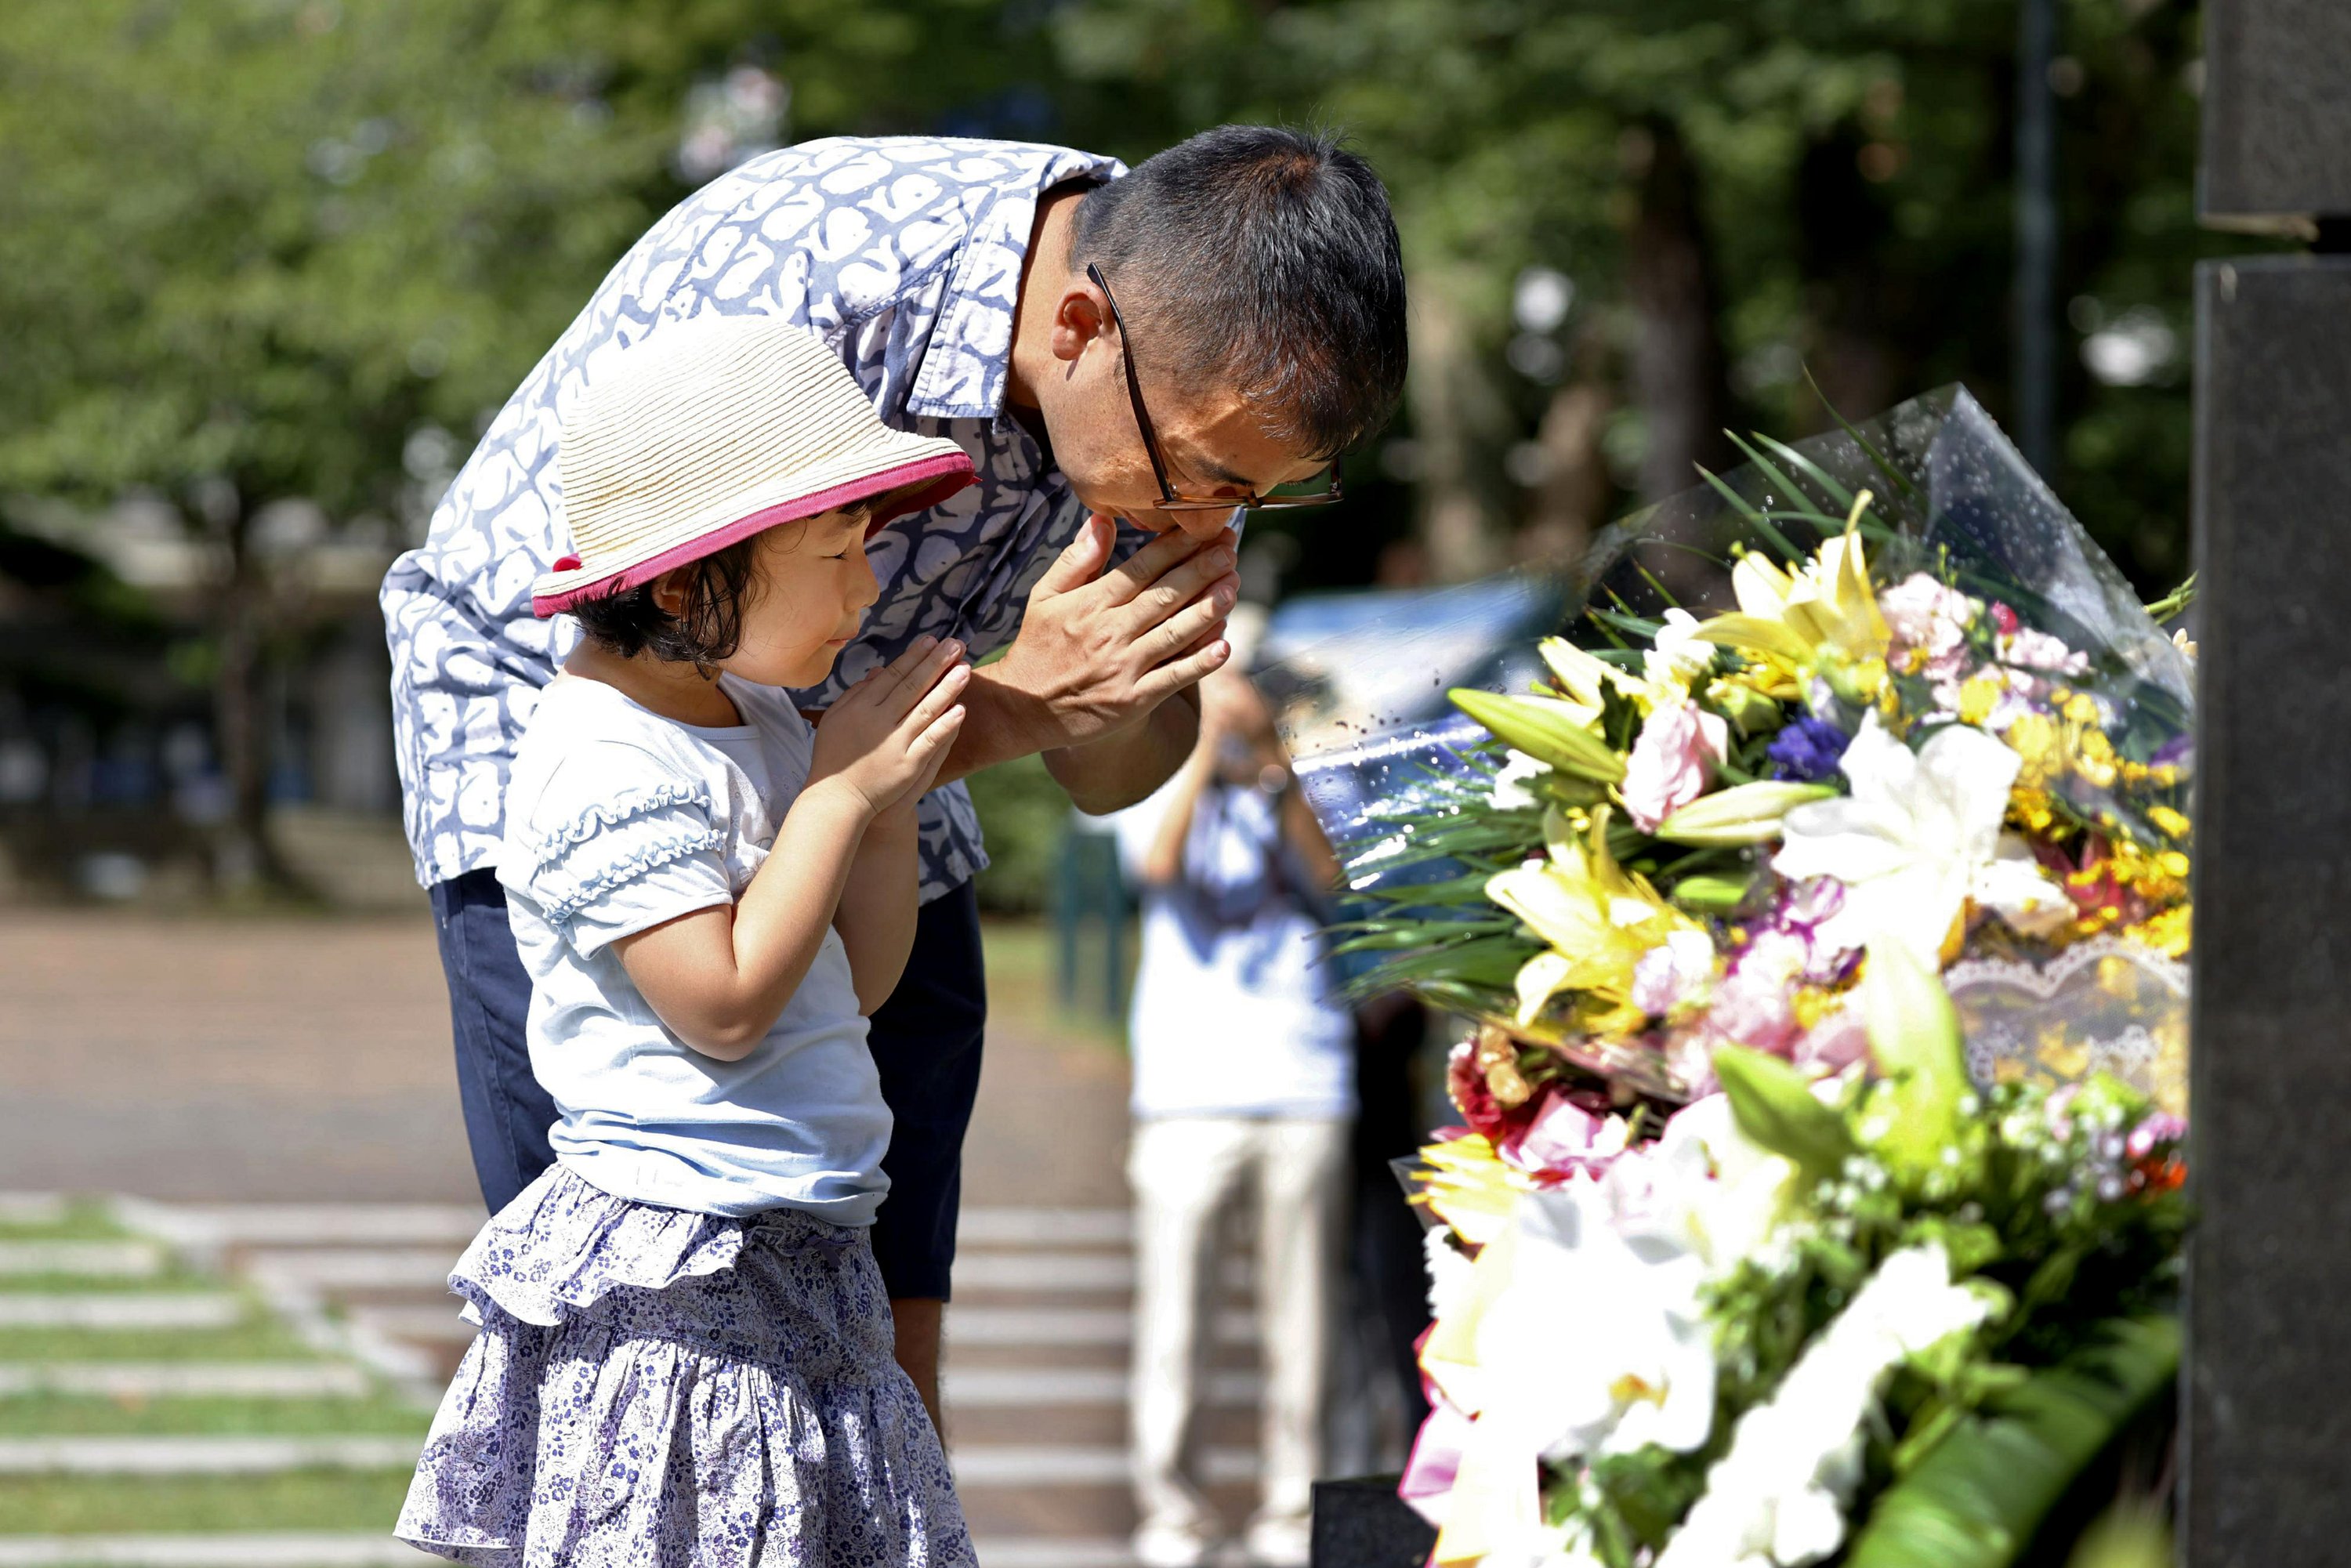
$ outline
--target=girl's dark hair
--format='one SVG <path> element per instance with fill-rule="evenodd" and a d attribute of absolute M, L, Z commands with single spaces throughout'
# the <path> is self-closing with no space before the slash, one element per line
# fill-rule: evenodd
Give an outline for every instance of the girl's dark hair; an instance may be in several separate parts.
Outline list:
<path fill-rule="evenodd" d="M 751 580 L 753 557 L 759 536 L 754 535 L 684 567 L 685 599 L 680 613 L 672 615 L 656 602 L 653 583 L 573 603 L 570 609 L 589 638 L 615 654 L 632 658 L 645 651 L 664 661 L 708 666 L 731 656 L 740 644 L 743 601 Z"/>

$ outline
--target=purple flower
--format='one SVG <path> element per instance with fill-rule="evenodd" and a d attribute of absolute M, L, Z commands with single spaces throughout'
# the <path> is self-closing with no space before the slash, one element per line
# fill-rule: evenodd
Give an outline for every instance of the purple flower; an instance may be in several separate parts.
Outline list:
<path fill-rule="evenodd" d="M 1779 779 L 1817 783 L 1834 776 L 1849 739 L 1837 727 L 1810 716 L 1800 716 L 1781 730 L 1765 753 L 1773 764 L 1773 776 Z"/>

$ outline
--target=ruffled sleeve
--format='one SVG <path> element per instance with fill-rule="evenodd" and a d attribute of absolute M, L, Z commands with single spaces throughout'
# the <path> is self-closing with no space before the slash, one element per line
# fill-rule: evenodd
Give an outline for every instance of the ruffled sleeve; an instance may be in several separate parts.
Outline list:
<path fill-rule="evenodd" d="M 729 904 L 734 897 L 710 781 L 667 771 L 656 759 L 630 746 L 595 746 L 564 760 L 533 805 L 521 850 L 501 867 L 501 881 L 530 899 L 551 928 L 584 957 L 612 942 L 697 910 Z"/>

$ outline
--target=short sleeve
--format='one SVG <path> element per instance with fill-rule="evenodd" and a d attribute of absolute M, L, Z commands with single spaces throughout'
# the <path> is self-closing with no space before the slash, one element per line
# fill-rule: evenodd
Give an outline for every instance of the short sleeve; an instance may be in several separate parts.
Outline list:
<path fill-rule="evenodd" d="M 585 957 L 619 939 L 698 910 L 734 902 L 710 781 L 666 772 L 656 759 L 631 746 L 594 746 L 564 760 L 530 808 L 521 842 L 500 869 L 501 882 L 529 899 L 558 936 Z"/>

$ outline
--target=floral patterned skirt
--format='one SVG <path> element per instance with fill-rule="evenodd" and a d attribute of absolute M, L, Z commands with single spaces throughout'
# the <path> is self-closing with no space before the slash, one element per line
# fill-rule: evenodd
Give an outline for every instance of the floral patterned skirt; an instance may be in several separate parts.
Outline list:
<path fill-rule="evenodd" d="M 975 1561 L 941 1443 L 912 1383 L 894 1362 L 887 1295 L 863 1232 L 786 1208 L 733 1220 L 614 1198 L 558 1165 L 492 1219 L 458 1262 L 450 1283 L 481 1329 L 441 1405 L 394 1533 L 415 1546 L 465 1563 L 526 1568 L 967 1568 Z"/>

